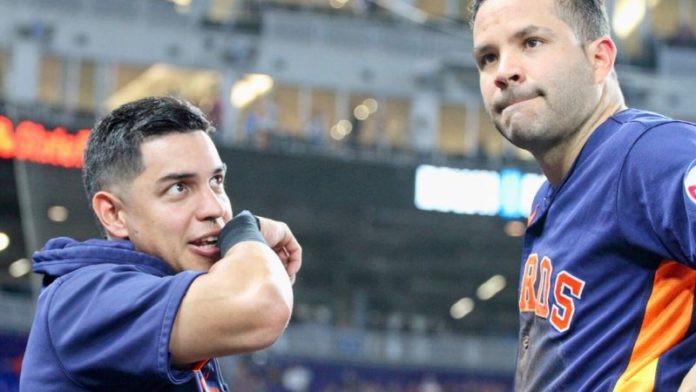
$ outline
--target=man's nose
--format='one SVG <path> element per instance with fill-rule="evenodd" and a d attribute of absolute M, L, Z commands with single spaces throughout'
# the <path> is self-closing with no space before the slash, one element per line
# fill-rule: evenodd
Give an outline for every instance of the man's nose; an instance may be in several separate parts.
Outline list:
<path fill-rule="evenodd" d="M 227 208 L 224 195 L 219 192 L 207 187 L 202 193 L 199 207 L 197 211 L 200 220 L 215 220 L 224 217 Z"/>
<path fill-rule="evenodd" d="M 497 65 L 495 83 L 496 87 L 500 89 L 505 89 L 514 84 L 518 84 L 524 81 L 524 75 L 521 61 L 518 55 L 511 54 L 504 55 L 500 55 Z"/>

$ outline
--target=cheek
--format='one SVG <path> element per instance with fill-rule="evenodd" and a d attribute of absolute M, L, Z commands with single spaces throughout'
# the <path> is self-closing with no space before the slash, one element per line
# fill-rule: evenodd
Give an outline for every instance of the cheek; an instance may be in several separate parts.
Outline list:
<path fill-rule="evenodd" d="M 482 98 L 486 107 L 488 109 L 492 101 L 496 90 L 497 89 L 494 82 L 491 78 L 482 75 L 480 78 L 480 90 Z"/>
<path fill-rule="evenodd" d="M 161 233 L 180 233 L 186 230 L 188 223 L 191 219 L 192 212 L 193 208 L 182 208 L 185 206 L 169 205 L 159 205 L 157 206 L 153 206 L 149 214 L 149 225 L 155 230 Z"/>
<path fill-rule="evenodd" d="M 482 74 L 481 73 L 479 80 L 479 84 L 481 95 L 485 100 L 486 97 L 488 92 L 486 91 L 490 88 L 488 88 L 488 82 L 486 77 Z"/>
<path fill-rule="evenodd" d="M 232 219 L 233 213 L 231 205 L 229 198 L 225 197 L 225 199 L 221 201 L 224 207 L 225 211 L 223 215 L 223 219 L 225 223 L 226 223 Z"/>

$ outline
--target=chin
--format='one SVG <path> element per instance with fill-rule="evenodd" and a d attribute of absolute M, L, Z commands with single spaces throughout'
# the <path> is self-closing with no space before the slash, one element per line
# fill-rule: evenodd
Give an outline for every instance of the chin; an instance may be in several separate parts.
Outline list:
<path fill-rule="evenodd" d="M 204 261 L 199 262 L 196 266 L 196 271 L 205 271 L 205 272 L 209 271 L 211 267 L 215 264 L 216 260 L 209 259 L 205 259 Z"/>
<path fill-rule="evenodd" d="M 207 272 L 217 260 L 216 258 L 210 258 L 198 255 L 190 255 L 181 265 L 183 271 L 190 271 Z"/>
<path fill-rule="evenodd" d="M 500 123 L 496 123 L 496 127 L 503 137 L 516 146 L 523 149 L 527 149 L 532 148 L 538 144 L 540 140 L 544 140 L 541 134 L 536 128 L 534 123 L 523 123 L 516 121 L 504 126 Z"/>
<path fill-rule="evenodd" d="M 509 125 L 504 125 L 499 122 L 495 122 L 495 125 L 499 133 L 507 140 L 514 145 L 523 148 L 519 144 L 523 138 L 519 129 L 516 129 Z"/>

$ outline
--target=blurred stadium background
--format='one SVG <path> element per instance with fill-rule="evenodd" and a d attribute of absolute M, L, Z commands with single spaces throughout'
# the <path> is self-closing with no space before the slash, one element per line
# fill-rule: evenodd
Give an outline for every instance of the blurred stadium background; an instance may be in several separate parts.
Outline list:
<path fill-rule="evenodd" d="M 490 123 L 479 98 L 477 73 L 472 60 L 467 0 L 116 0 L 0 0 L 0 391 L 16 391 L 22 353 L 31 321 L 38 283 L 30 271 L 30 254 L 53 236 L 66 235 L 81 239 L 98 235 L 81 188 L 79 165 L 86 134 L 99 116 L 125 102 L 147 95 L 176 94 L 206 110 L 218 126 L 217 143 L 229 169 L 227 187 L 236 210 L 245 209 L 287 221 L 305 248 L 304 267 L 296 284 L 295 314 L 286 334 L 273 347 L 257 354 L 223 359 L 226 374 L 233 391 L 511 391 L 516 348 L 518 259 L 530 201 L 542 178 L 530 156 L 505 144 Z M 608 7 L 620 49 L 618 71 L 629 105 L 696 121 L 695 43 L 696 3 L 692 0 L 608 0 Z"/>

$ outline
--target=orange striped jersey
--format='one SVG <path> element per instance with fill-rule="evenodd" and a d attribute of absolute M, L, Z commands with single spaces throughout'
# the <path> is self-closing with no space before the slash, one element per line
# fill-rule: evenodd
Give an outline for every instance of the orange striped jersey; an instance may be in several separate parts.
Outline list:
<path fill-rule="evenodd" d="M 587 142 L 567 176 L 557 188 L 544 183 L 535 198 L 524 244 L 519 291 L 520 335 L 515 382 L 517 391 L 676 391 L 685 375 L 696 361 L 696 328 L 694 308 L 694 289 L 696 285 L 696 134 L 696 125 L 629 108 L 614 115 L 596 129 Z"/>

